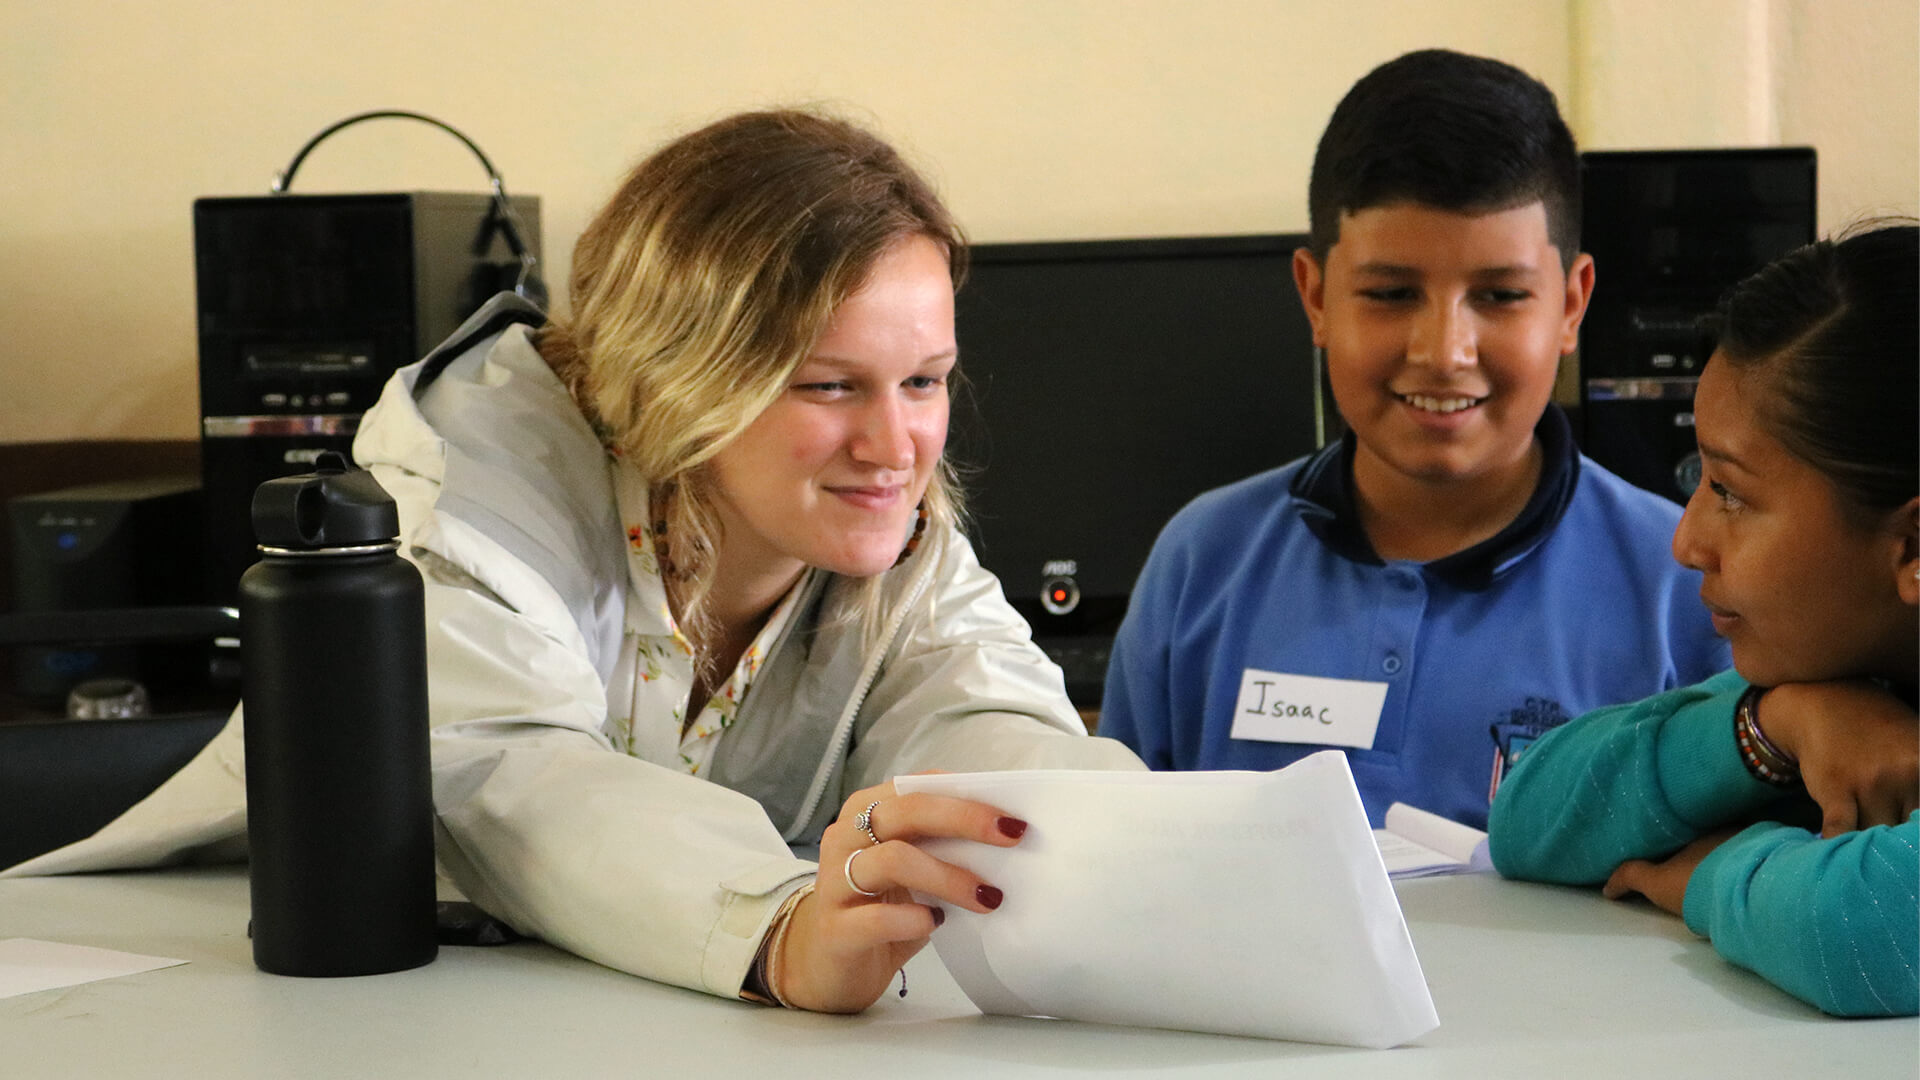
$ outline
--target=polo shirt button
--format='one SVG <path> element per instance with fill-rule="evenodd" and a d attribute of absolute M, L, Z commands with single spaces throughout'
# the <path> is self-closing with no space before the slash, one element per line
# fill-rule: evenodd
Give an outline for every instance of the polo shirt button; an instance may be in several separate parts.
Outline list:
<path fill-rule="evenodd" d="M 1386 674 L 1391 675 L 1398 673 L 1401 669 L 1403 665 L 1402 660 L 1395 654 L 1389 654 L 1383 660 L 1381 665 L 1382 669 Z"/>

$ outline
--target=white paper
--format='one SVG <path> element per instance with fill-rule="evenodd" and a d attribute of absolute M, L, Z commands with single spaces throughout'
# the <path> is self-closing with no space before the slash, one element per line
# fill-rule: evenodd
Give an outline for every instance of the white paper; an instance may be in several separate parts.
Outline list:
<path fill-rule="evenodd" d="M 1343 753 L 1326 750 L 1277 772 L 1132 773 L 1053 771 L 926 775 L 895 778 L 897 790 L 937 792 L 985 801 L 1030 823 L 1022 841 L 1011 849 L 951 840 L 925 842 L 927 850 L 1003 889 L 1003 906 L 984 915 L 951 906 L 932 943 L 960 986 L 984 1013 L 1062 1018 L 1371 1047 L 1396 1046 L 1435 1028 L 1439 1021 Z"/>
<path fill-rule="evenodd" d="M 141 955 L 92 947 L 71 945 L 26 938 L 0 939 L 0 998 L 69 986 L 184 964 L 184 960 Z"/>
<path fill-rule="evenodd" d="M 1485 832 L 1403 803 L 1394 803 L 1383 818 L 1383 828 L 1374 831 L 1383 862 L 1393 878 L 1404 878 L 1444 874 L 1490 871 L 1492 867 Z"/>

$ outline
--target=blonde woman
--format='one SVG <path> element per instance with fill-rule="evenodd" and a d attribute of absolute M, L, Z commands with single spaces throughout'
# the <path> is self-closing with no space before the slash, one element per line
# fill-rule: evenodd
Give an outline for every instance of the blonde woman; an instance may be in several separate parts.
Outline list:
<path fill-rule="evenodd" d="M 1011 846 L 1025 826 L 977 803 L 892 793 L 890 776 L 928 768 L 1139 767 L 1117 743 L 1087 738 L 1060 679 L 956 528 L 957 494 L 942 458 L 956 355 L 952 296 L 966 253 L 960 232 L 930 187 L 884 142 L 847 123 L 798 111 L 738 115 L 676 140 L 637 166 L 579 240 L 571 283 L 572 315 L 537 327 L 518 323 L 510 301 L 478 315 L 465 336 L 397 377 L 356 441 L 356 454 L 394 494 L 429 582 L 431 680 L 443 865 L 474 901 L 518 928 L 613 967 L 680 985 L 834 1012 L 869 1006 L 953 904 L 983 913 L 1000 905 L 996 887 L 922 853 L 911 840 L 941 835 Z M 820 841 L 819 873 L 786 845 Z"/>
<path fill-rule="evenodd" d="M 572 316 L 550 321 L 512 296 L 498 297 L 430 357 L 397 373 L 363 423 L 354 451 L 399 503 L 405 548 L 425 574 L 440 865 L 473 901 L 519 930 L 614 968 L 699 990 L 823 1011 L 856 1012 L 874 1002 L 953 905 L 984 913 L 1001 905 L 999 888 L 914 847 L 916 838 L 954 837 L 1010 847 L 1026 825 L 976 802 L 892 792 L 891 776 L 924 769 L 1141 768 L 1118 743 L 1088 737 L 1053 667 L 956 528 L 958 496 L 942 458 L 956 357 L 952 295 L 966 258 L 962 235 L 930 187 L 883 141 L 842 121 L 799 111 L 739 114 L 676 140 L 635 167 L 578 242 L 571 284 Z M 818 841 L 818 869 L 788 847 Z"/>

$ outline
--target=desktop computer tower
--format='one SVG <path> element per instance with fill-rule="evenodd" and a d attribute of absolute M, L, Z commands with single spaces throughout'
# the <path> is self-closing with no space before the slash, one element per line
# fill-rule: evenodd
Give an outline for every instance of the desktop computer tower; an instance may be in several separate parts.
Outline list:
<path fill-rule="evenodd" d="M 1699 481 L 1699 464 L 1693 432 L 1692 393 L 1713 345 L 1703 325 L 1726 289 L 1778 256 L 1815 238 L 1815 160 L 1812 148 L 1591 152 L 1583 155 L 1583 246 L 1596 260 L 1596 286 L 1580 335 L 1582 449 L 1594 460 L 1638 486 L 1684 503 Z"/>
<path fill-rule="evenodd" d="M 194 205 L 203 477 L 207 503 L 208 594 L 215 604 L 233 605 L 240 574 L 256 560 L 250 516 L 252 492 L 264 480 L 307 470 L 322 450 L 348 452 L 361 415 L 376 401 L 388 375 L 430 351 L 493 293 L 513 287 L 519 269 L 491 194 L 410 191 L 399 193 L 201 198 Z M 520 238 L 535 256 L 540 250 L 538 197 L 511 197 Z"/>

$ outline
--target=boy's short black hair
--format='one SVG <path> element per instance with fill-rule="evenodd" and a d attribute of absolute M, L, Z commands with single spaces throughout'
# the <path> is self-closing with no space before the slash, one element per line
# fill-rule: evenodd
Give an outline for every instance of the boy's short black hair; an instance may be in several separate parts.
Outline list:
<path fill-rule="evenodd" d="M 1309 187 L 1310 250 L 1321 264 L 1338 239 L 1341 214 L 1399 202 L 1412 202 L 1448 211 L 1478 213 L 1508 209 L 1539 200 L 1545 207 L 1549 237 L 1559 250 L 1564 271 L 1579 251 L 1580 169 L 1575 142 L 1549 89 L 1524 71 L 1500 61 L 1437 49 L 1410 52 L 1376 68 L 1354 84 L 1336 108 L 1317 146 Z"/>

